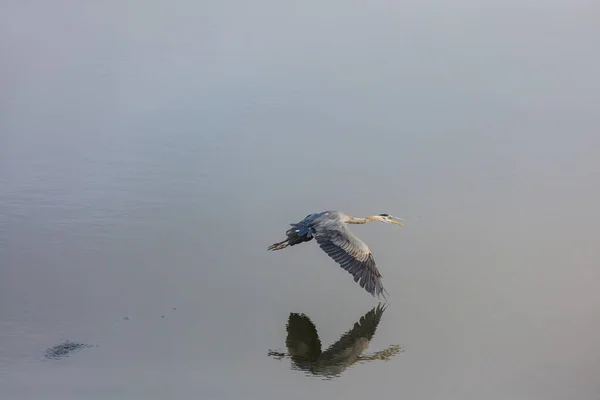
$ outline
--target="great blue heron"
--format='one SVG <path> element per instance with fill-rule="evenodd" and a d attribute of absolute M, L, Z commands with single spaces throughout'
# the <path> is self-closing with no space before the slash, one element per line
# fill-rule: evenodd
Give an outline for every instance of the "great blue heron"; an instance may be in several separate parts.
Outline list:
<path fill-rule="evenodd" d="M 288 352 L 284 353 L 269 350 L 269 355 L 279 359 L 286 357 L 291 358 L 293 368 L 329 379 L 338 376 L 350 366 L 357 362 L 364 362 L 376 360 L 388 360 L 401 351 L 400 345 L 393 345 L 384 350 L 367 355 L 363 355 L 376 331 L 386 307 L 379 304 L 361 317 L 348 332 L 342 335 L 337 341 L 324 351 L 321 350 L 321 343 L 315 325 L 305 314 L 290 313 L 286 327 L 287 331 L 286 344 Z"/>
<path fill-rule="evenodd" d="M 359 282 L 359 285 L 372 295 L 379 297 L 385 291 L 381 281 L 382 276 L 377 268 L 371 251 L 368 246 L 350 231 L 346 224 L 362 224 L 373 221 L 395 224 L 403 226 L 400 218 L 385 214 L 374 215 L 363 218 L 352 217 L 339 211 L 325 211 L 307 215 L 301 222 L 289 224 L 293 227 L 286 231 L 287 239 L 269 246 L 267 250 L 278 250 L 312 240 L 313 236 L 321 248 L 343 268 L 353 276 L 355 282 Z"/>

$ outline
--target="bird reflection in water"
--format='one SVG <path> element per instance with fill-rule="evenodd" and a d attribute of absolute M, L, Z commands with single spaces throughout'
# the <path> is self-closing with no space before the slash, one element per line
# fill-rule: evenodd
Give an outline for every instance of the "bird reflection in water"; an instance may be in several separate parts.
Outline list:
<path fill-rule="evenodd" d="M 379 304 L 364 315 L 355 323 L 353 328 L 341 336 L 339 340 L 322 353 L 321 348 L 321 343 L 315 326 L 309 318 L 303 314 L 291 313 L 288 319 L 286 344 L 288 353 L 269 351 L 268 355 L 277 359 L 290 358 L 292 362 L 292 368 L 304 371 L 308 373 L 330 379 L 337 377 L 349 367 L 356 363 L 362 363 L 375 360 L 382 360 L 387 361 L 400 352 L 400 345 L 391 345 L 387 349 L 370 354 L 363 355 L 375 333 L 386 307 Z"/>

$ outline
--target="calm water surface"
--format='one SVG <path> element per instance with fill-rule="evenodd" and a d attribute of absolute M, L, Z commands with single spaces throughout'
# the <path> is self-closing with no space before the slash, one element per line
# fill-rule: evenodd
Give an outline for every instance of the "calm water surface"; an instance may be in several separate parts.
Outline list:
<path fill-rule="evenodd" d="M 291 8 L 277 2 L 201 2 L 173 6 L 137 2 L 90 4 L 63 2 L 7 2 L 0 13 L 0 86 L 0 399 L 280 399 L 385 397 L 415 399 L 600 399 L 600 235 L 599 97 L 598 6 L 587 2 L 492 2 L 486 8 L 465 2 L 449 4 L 377 2 L 358 6 L 342 2 L 306 2 Z M 325 209 L 338 209 L 355 216 L 388 213 L 406 218 L 405 228 L 377 223 L 351 227 L 372 249 L 391 297 L 375 322 L 376 302 L 312 242 L 279 252 L 266 252 L 267 245 L 282 239 L 288 224 Z M 298 362 L 285 353 L 288 331 L 312 344 L 318 335 L 321 353 L 310 347 L 313 363 Z M 93 345 L 59 360 L 46 359 L 45 350 L 66 340 Z M 344 359 L 322 366 L 332 356 L 325 350 L 354 328 Z"/>

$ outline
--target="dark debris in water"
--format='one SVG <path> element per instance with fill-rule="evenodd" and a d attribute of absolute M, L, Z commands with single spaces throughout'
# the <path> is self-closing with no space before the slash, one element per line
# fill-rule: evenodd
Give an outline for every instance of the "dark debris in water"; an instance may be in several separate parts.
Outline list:
<path fill-rule="evenodd" d="M 60 359 L 67 357 L 74 352 L 78 351 L 83 348 L 94 347 L 91 345 L 67 341 L 64 342 L 47 349 L 45 353 L 46 358 L 55 360 Z"/>

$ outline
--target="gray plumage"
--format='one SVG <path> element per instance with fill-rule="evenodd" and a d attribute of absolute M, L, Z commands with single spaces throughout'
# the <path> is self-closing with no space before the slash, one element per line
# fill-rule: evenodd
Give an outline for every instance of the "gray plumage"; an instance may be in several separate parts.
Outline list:
<path fill-rule="evenodd" d="M 314 238 L 320 247 L 324 251 L 344 269 L 352 275 L 355 281 L 370 294 L 378 297 L 386 292 L 382 284 L 382 276 L 378 270 L 371 251 L 368 246 L 349 230 L 347 223 L 362 224 L 372 221 L 376 221 L 404 225 L 396 220 L 401 219 L 387 214 L 382 214 L 361 218 L 352 217 L 339 211 L 325 211 L 320 213 L 309 214 L 301 222 L 289 224 L 293 227 L 286 232 L 287 239 L 269 246 L 268 250 L 279 250 L 291 246 L 310 241 Z"/>

